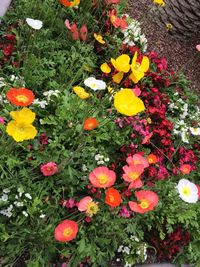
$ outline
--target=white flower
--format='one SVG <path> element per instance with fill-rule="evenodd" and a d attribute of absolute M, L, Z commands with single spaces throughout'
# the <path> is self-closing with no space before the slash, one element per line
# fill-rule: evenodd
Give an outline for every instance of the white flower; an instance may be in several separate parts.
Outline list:
<path fill-rule="evenodd" d="M 26 18 L 26 21 L 29 26 L 34 29 L 37 30 L 41 29 L 43 25 L 43 22 L 39 20 L 35 20 L 30 18 Z"/>
<path fill-rule="evenodd" d="M 31 200 L 32 198 L 32 197 L 29 193 L 25 193 L 25 197 Z"/>
<path fill-rule="evenodd" d="M 40 101 L 39 99 L 35 99 L 33 102 L 33 104 L 38 105 L 42 108 L 44 109 L 46 106 L 47 105 L 48 105 L 47 101 L 45 100 Z"/>
<path fill-rule="evenodd" d="M 98 161 L 100 158 L 100 154 L 96 154 L 95 156 L 95 160 Z"/>
<path fill-rule="evenodd" d="M 16 206 L 17 207 L 23 207 L 24 206 L 23 202 L 19 202 L 15 201 L 14 203 Z"/>
<path fill-rule="evenodd" d="M 123 248 L 122 244 L 120 247 L 119 245 L 118 251 L 119 253 L 122 252 Z"/>
<path fill-rule="evenodd" d="M 124 247 L 123 252 L 127 254 L 130 254 L 130 248 L 128 247 Z"/>
<path fill-rule="evenodd" d="M 104 81 L 95 79 L 94 77 L 91 77 L 87 78 L 85 81 L 84 79 L 84 84 L 90 88 L 95 91 L 98 90 L 102 90 L 106 89 L 106 83 Z"/>
<path fill-rule="evenodd" d="M 45 214 L 41 214 L 39 217 L 41 218 L 45 218 L 46 215 Z"/>
<path fill-rule="evenodd" d="M 85 171 L 87 171 L 88 170 L 86 165 L 84 163 L 82 166 L 82 170 Z"/>
<path fill-rule="evenodd" d="M 104 163 L 104 161 L 103 160 L 99 160 L 98 162 L 97 160 L 97 165 L 103 165 Z"/>
<path fill-rule="evenodd" d="M 5 188 L 4 190 L 3 188 L 3 193 L 7 194 L 8 192 L 9 194 L 10 190 L 9 188 Z"/>
<path fill-rule="evenodd" d="M 188 136 L 187 138 L 187 133 L 184 131 L 182 131 L 181 134 L 182 141 L 186 143 L 189 143 Z"/>
<path fill-rule="evenodd" d="M 26 217 L 28 217 L 28 213 L 26 211 L 22 211 L 22 214 Z"/>
<path fill-rule="evenodd" d="M 21 197 L 24 192 L 24 189 L 22 188 L 18 188 L 17 190 L 19 194 L 19 197 Z"/>
<path fill-rule="evenodd" d="M 56 91 L 52 90 L 48 90 L 50 91 L 46 91 L 42 94 L 45 96 L 46 96 L 48 101 L 50 100 L 51 96 L 56 96 L 57 97 L 60 92 L 58 91 L 60 90 L 54 90 Z"/>
<path fill-rule="evenodd" d="M 3 81 L 5 81 L 3 77 L 2 79 L 0 76 L 0 88 L 5 86 L 7 84 Z"/>
<path fill-rule="evenodd" d="M 4 193 L 0 199 L 1 200 L 4 202 L 6 202 L 8 199 L 8 195 Z"/>
<path fill-rule="evenodd" d="M 194 135 L 200 135 L 200 128 L 199 127 L 197 128 L 191 127 L 189 128 L 193 136 Z"/>
<path fill-rule="evenodd" d="M 177 187 L 177 189 L 179 193 L 180 198 L 184 201 L 188 203 L 196 203 L 198 200 L 198 190 L 197 186 L 193 183 L 186 179 L 181 179 L 178 184 Z"/>

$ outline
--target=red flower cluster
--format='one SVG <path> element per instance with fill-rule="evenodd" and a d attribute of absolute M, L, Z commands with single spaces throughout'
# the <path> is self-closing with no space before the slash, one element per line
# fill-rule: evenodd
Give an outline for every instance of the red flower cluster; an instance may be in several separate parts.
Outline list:
<path fill-rule="evenodd" d="M 4 56 L 0 58 L 0 67 L 1 69 L 10 58 L 11 57 L 14 50 L 14 47 L 16 43 L 16 37 L 13 33 L 11 34 L 9 33 L 2 36 L 1 35 L 0 48 L 0 53 L 1 51 L 3 55 Z M 16 65 L 15 61 L 14 63 L 13 61 L 13 65 Z"/>
<path fill-rule="evenodd" d="M 150 239 L 148 240 L 151 245 L 156 248 L 157 254 L 158 259 L 161 261 L 172 261 L 182 249 L 185 246 L 190 242 L 190 235 L 187 230 L 185 230 L 181 228 L 177 228 L 171 233 L 166 235 L 165 239 L 163 240 L 162 241 L 156 231 L 152 233 Z"/>

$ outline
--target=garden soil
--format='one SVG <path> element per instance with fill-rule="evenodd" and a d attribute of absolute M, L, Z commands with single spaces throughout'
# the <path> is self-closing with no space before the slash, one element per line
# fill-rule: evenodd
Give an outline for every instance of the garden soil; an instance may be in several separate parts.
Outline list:
<path fill-rule="evenodd" d="M 191 88 L 195 89 L 199 96 L 200 94 L 200 53 L 196 49 L 196 45 L 200 43 L 200 36 L 194 36 L 188 40 L 184 40 L 176 39 L 176 37 L 170 35 L 168 29 L 164 25 L 160 25 L 158 21 L 154 18 L 156 17 L 152 10 L 156 6 L 152 2 L 152 0 L 129 0 L 129 4 L 127 12 L 131 15 L 131 17 L 141 22 L 141 27 L 147 38 L 148 42 L 148 51 L 156 51 L 160 56 L 164 56 L 167 60 L 169 69 L 179 73 L 181 70 L 191 82 Z M 165 0 L 165 1 L 167 5 L 167 0 Z"/>

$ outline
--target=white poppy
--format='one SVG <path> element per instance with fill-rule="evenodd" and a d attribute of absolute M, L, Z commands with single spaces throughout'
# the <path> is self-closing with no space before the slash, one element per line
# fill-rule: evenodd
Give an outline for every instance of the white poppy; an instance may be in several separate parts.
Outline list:
<path fill-rule="evenodd" d="M 95 91 L 98 90 L 102 90 L 106 89 L 106 83 L 104 81 L 95 79 L 94 77 L 91 77 L 87 78 L 85 81 L 84 79 L 84 84 L 90 88 Z"/>
<path fill-rule="evenodd" d="M 177 187 L 177 189 L 179 193 L 180 198 L 184 201 L 188 203 L 196 203 L 198 200 L 198 190 L 197 186 L 193 183 L 186 179 L 181 179 L 178 184 Z"/>
<path fill-rule="evenodd" d="M 190 127 L 190 132 L 191 130 L 192 135 L 200 135 L 200 128 L 196 128 Z"/>
<path fill-rule="evenodd" d="M 30 18 L 26 18 L 26 21 L 29 26 L 34 29 L 37 30 L 41 29 L 43 25 L 43 22 L 39 20 L 35 20 Z"/>

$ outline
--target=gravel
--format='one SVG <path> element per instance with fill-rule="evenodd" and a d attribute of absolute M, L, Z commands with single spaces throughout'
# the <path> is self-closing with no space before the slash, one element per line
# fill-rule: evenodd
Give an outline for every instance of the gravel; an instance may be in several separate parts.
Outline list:
<path fill-rule="evenodd" d="M 165 26 L 161 26 L 155 18 L 155 14 L 153 14 L 152 9 L 155 9 L 155 4 L 152 4 L 152 0 L 129 0 L 128 12 L 133 18 L 138 20 L 141 24 L 144 33 L 145 33 L 148 40 L 148 51 L 156 51 L 160 56 L 164 56 L 168 62 L 168 70 L 172 70 L 178 72 L 182 72 L 186 75 L 187 79 L 191 81 L 191 88 L 194 89 L 200 96 L 200 53 L 196 49 L 196 45 L 200 43 L 200 36 L 194 36 L 187 40 L 181 40 L 174 37 L 176 36 L 170 36 L 169 32 Z M 167 0 L 165 0 L 165 1 L 167 5 Z"/>

